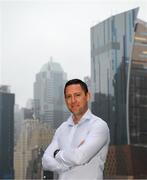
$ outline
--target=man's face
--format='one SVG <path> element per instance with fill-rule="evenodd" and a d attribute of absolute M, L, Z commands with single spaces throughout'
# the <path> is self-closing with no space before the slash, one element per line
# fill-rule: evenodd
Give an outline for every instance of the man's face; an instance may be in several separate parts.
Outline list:
<path fill-rule="evenodd" d="M 84 94 L 86 93 L 84 91 L 81 87 L 80 84 L 72 84 L 74 85 L 70 85 L 66 87 L 65 96 L 65 101 L 69 110 L 76 116 L 81 116 L 87 111 L 88 107 L 89 95 L 90 97 L 89 93 Z"/>

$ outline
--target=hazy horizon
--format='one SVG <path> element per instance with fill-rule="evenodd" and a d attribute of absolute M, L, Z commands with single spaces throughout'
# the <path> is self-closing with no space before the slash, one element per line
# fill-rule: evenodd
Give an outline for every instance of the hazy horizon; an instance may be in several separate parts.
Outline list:
<path fill-rule="evenodd" d="M 60 63 L 63 69 L 67 74 L 68 78 L 82 78 L 85 76 L 90 75 L 90 28 L 113 15 L 115 15 L 133 8 L 140 7 L 138 17 L 146 22 L 147 16 L 146 10 L 147 6 L 146 0 L 123 0 L 119 1 L 93 0 L 71 0 L 67 1 L 63 0 L 22 0 L 18 1 L 10 0 L 0 0 L 0 35 L 1 39 L 0 48 L 0 84 L 6 84 L 11 86 L 11 92 L 16 94 L 16 104 L 23 106 L 25 106 L 27 99 L 33 98 L 33 84 L 35 80 L 35 76 L 40 70 L 42 66 L 50 60 L 50 57 L 53 57 L 53 61 Z"/>

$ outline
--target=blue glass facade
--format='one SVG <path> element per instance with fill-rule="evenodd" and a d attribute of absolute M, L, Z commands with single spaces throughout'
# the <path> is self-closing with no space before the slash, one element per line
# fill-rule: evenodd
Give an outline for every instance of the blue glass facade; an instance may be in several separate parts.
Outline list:
<path fill-rule="evenodd" d="M 130 130 L 131 132 L 130 124 L 131 120 L 129 115 L 130 111 L 129 102 L 130 104 L 129 94 L 130 96 L 130 82 L 131 73 L 130 69 L 132 68 L 131 64 L 132 60 L 132 56 L 134 40 L 135 33 L 137 20 L 137 15 L 139 8 L 134 9 L 130 10 L 111 17 L 100 23 L 96 25 L 91 28 L 91 67 L 92 89 L 93 98 L 92 101 L 92 111 L 96 114 L 102 118 L 107 121 L 110 128 L 111 140 L 111 144 L 123 144 L 134 143 L 130 141 Z"/>

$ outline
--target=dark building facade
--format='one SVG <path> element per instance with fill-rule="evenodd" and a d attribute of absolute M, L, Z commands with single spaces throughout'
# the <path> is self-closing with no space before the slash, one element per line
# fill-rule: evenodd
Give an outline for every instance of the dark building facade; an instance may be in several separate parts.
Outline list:
<path fill-rule="evenodd" d="M 14 179 L 14 168 L 13 164 L 14 152 L 14 97 L 15 99 L 14 94 L 10 93 L 10 92 L 7 86 L 1 86 L 0 89 L 0 179 Z"/>
<path fill-rule="evenodd" d="M 104 171 L 104 175 L 105 179 L 147 179 L 147 155 L 146 157 L 147 152 L 147 148 L 142 146 L 126 145 L 120 145 L 116 146 L 112 145 L 113 146 L 110 146 Z"/>
<path fill-rule="evenodd" d="M 130 65 L 130 76 L 128 86 L 128 109 L 129 131 L 129 142 L 132 144 L 147 144 L 147 82 L 147 31 L 147 23 L 140 20 L 138 20 L 135 27 L 134 42 L 133 44 L 132 57 Z"/>
<path fill-rule="evenodd" d="M 139 8 L 135 8 L 130 10 L 111 17 L 100 23 L 96 25 L 91 28 L 91 78 L 93 98 L 91 107 L 93 112 L 108 122 L 110 129 L 111 140 L 111 144 L 117 145 L 128 144 L 147 144 L 147 87 L 146 83 L 147 79 L 147 23 L 137 19 L 137 15 Z"/>

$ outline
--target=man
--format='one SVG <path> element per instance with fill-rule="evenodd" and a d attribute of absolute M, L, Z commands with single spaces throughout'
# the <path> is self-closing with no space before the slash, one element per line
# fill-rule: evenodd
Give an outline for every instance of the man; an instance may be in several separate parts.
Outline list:
<path fill-rule="evenodd" d="M 43 169 L 58 172 L 60 180 L 77 180 L 81 179 L 86 180 L 90 180 L 103 179 L 103 171 L 108 149 L 110 138 L 109 133 L 109 129 L 105 121 L 101 119 L 93 114 L 91 112 L 88 108 L 88 102 L 90 98 L 90 94 L 88 91 L 87 85 L 79 79 L 73 79 L 68 81 L 65 85 L 64 91 L 65 101 L 68 108 L 72 114 L 65 123 L 64 121 L 56 131 L 51 144 L 47 148 L 43 156 L 42 161 Z"/>

